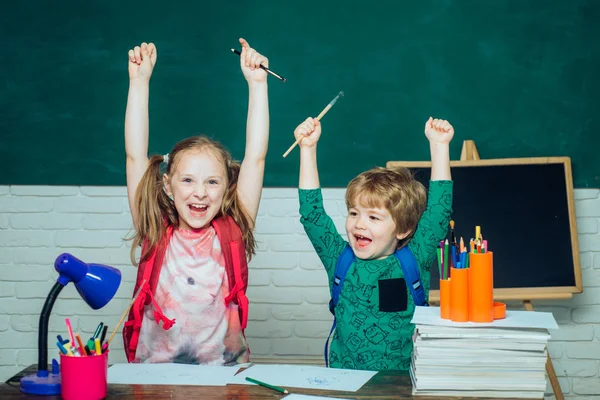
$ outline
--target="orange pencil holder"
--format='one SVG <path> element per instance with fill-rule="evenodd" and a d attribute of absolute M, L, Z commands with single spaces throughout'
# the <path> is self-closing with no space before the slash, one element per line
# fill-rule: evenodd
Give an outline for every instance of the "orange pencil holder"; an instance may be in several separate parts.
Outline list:
<path fill-rule="evenodd" d="M 450 319 L 455 322 L 469 322 L 469 294 L 470 268 L 460 268 L 462 269 L 451 268 L 450 279 Z"/>
<path fill-rule="evenodd" d="M 484 253 L 469 253 L 470 284 L 470 289 L 469 320 L 473 322 L 487 323 L 494 321 L 493 280 L 493 252 L 488 252 Z"/>
<path fill-rule="evenodd" d="M 440 317 L 443 319 L 451 319 L 451 280 L 449 279 L 444 280 L 440 279 L 439 283 L 440 291 Z"/>

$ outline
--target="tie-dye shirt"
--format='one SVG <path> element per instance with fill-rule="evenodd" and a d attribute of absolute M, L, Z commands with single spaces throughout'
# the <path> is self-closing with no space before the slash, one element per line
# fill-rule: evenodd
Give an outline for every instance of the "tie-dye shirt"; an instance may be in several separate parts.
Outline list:
<path fill-rule="evenodd" d="M 229 293 L 229 289 L 224 257 L 218 237 L 213 226 L 198 230 L 174 229 L 164 260 L 154 298 L 166 317 L 176 322 L 168 331 L 154 321 L 152 305 L 146 306 L 136 353 L 135 361 L 149 363 L 172 362 L 211 365 L 232 365 L 249 361 L 249 349 L 240 325 L 238 306 L 232 302 L 226 307 L 224 299 Z"/>

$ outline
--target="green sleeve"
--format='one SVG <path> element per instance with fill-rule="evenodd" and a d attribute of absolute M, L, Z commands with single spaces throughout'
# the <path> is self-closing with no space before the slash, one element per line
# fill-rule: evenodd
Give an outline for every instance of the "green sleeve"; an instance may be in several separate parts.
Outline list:
<path fill-rule="evenodd" d="M 299 189 L 300 213 L 301 217 L 300 221 L 307 235 L 324 266 L 331 282 L 336 264 L 338 258 L 346 244 L 341 235 L 338 233 L 333 221 L 326 213 L 323 206 L 323 201 L 321 189 L 313 189 L 307 190 Z"/>
<path fill-rule="evenodd" d="M 432 265 L 436 263 L 437 251 L 440 241 L 445 239 L 447 235 L 452 208 L 452 197 L 453 181 L 441 180 L 439 181 L 430 181 L 429 187 L 427 207 L 420 220 L 415 234 L 411 240 L 409 246 L 413 252 L 419 264 L 421 279 L 427 297 L 428 297 L 430 286 L 430 270 Z"/>

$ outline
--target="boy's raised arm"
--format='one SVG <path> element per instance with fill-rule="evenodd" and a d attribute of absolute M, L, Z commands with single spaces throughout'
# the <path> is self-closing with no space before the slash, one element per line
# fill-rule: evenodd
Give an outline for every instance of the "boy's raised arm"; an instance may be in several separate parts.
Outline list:
<path fill-rule="evenodd" d="M 303 136 L 303 139 L 299 142 L 300 150 L 300 166 L 299 189 L 315 189 L 320 188 L 320 184 L 317 163 L 317 143 L 321 134 L 321 125 L 319 120 L 309 117 L 297 127 L 294 133 L 296 140 Z"/>
<path fill-rule="evenodd" d="M 449 152 L 449 144 L 453 137 L 454 130 L 451 124 L 447 121 L 430 117 L 425 126 L 425 133 L 430 143 L 430 148 L 432 165 L 431 174 L 431 181 L 451 180 Z"/>

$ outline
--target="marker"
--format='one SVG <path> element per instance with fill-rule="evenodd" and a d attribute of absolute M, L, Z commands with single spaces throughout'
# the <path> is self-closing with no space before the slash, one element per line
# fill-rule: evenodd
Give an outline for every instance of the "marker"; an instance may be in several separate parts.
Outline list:
<path fill-rule="evenodd" d="M 63 339 L 61 335 L 57 335 L 57 337 L 58 341 L 62 344 L 67 343 L 69 343 L 69 340 Z"/>
<path fill-rule="evenodd" d="M 73 345 L 75 343 L 75 339 L 73 333 L 71 325 L 70 320 L 71 319 L 67 318 L 65 320 L 69 335 L 70 341 Z"/>
<path fill-rule="evenodd" d="M 455 247 L 456 245 L 456 241 L 455 232 L 454 228 L 455 224 L 453 220 L 450 220 L 451 234 L 451 245 L 452 243 Z"/>
<path fill-rule="evenodd" d="M 245 380 L 256 384 L 261 386 L 269 388 L 276 391 L 285 394 L 286 394 L 290 393 L 286 390 L 285 389 L 262 382 L 249 377 L 246 377 Z"/>
<path fill-rule="evenodd" d="M 79 348 L 79 350 L 82 356 L 86 356 L 85 348 L 81 339 L 81 338 L 79 334 L 75 334 L 76 338 Z"/>
<path fill-rule="evenodd" d="M 444 264 L 446 267 L 446 271 L 450 271 L 449 258 L 449 244 L 447 239 L 444 244 L 444 248 L 443 252 L 444 254 Z"/>
<path fill-rule="evenodd" d="M 70 353 L 68 351 L 60 341 L 59 340 L 56 344 L 59 349 L 60 350 L 62 354 L 66 354 Z"/>
<path fill-rule="evenodd" d="M 101 321 L 97 328 L 93 336 L 91 337 L 94 339 L 98 338 L 101 333 L 101 331 L 103 327 L 103 323 Z"/>
<path fill-rule="evenodd" d="M 97 337 L 94 341 L 95 345 L 96 355 L 101 355 L 102 353 L 100 341 Z"/>
<path fill-rule="evenodd" d="M 268 68 L 261 64 L 260 67 L 260 68 L 264 70 L 268 73 L 274 76 L 279 79 L 283 82 L 286 82 L 286 78 L 283 77 L 272 71 Z M 231 48 L 231 51 L 239 56 L 241 56 L 241 52 L 235 49 Z"/>
<path fill-rule="evenodd" d="M 89 340 L 88 339 L 87 346 L 91 349 L 93 349 L 95 346 L 94 340 L 100 335 L 103 325 L 102 321 L 98 326 L 95 332 Z"/>
<path fill-rule="evenodd" d="M 77 348 L 74 343 L 72 346 L 70 343 L 68 343 L 64 344 L 64 345 L 66 349 L 72 352 L 72 355 L 76 356 L 80 356 L 80 353 L 79 353 Z"/>
<path fill-rule="evenodd" d="M 437 255 L 438 267 L 440 279 L 444 279 L 443 275 L 442 274 L 442 255 L 441 248 L 438 247 L 437 250 Z"/>
<path fill-rule="evenodd" d="M 105 339 L 107 332 L 108 326 L 106 325 L 104 325 L 102 333 L 100 337 L 100 342 L 103 343 Z"/>
<path fill-rule="evenodd" d="M 59 347 L 59 349 L 62 345 L 62 348 L 64 348 L 67 355 L 72 356 L 74 355 L 71 349 L 71 347 L 69 343 L 65 343 L 67 344 L 62 344 Z M 58 342 L 57 345 L 59 344 Z"/>

